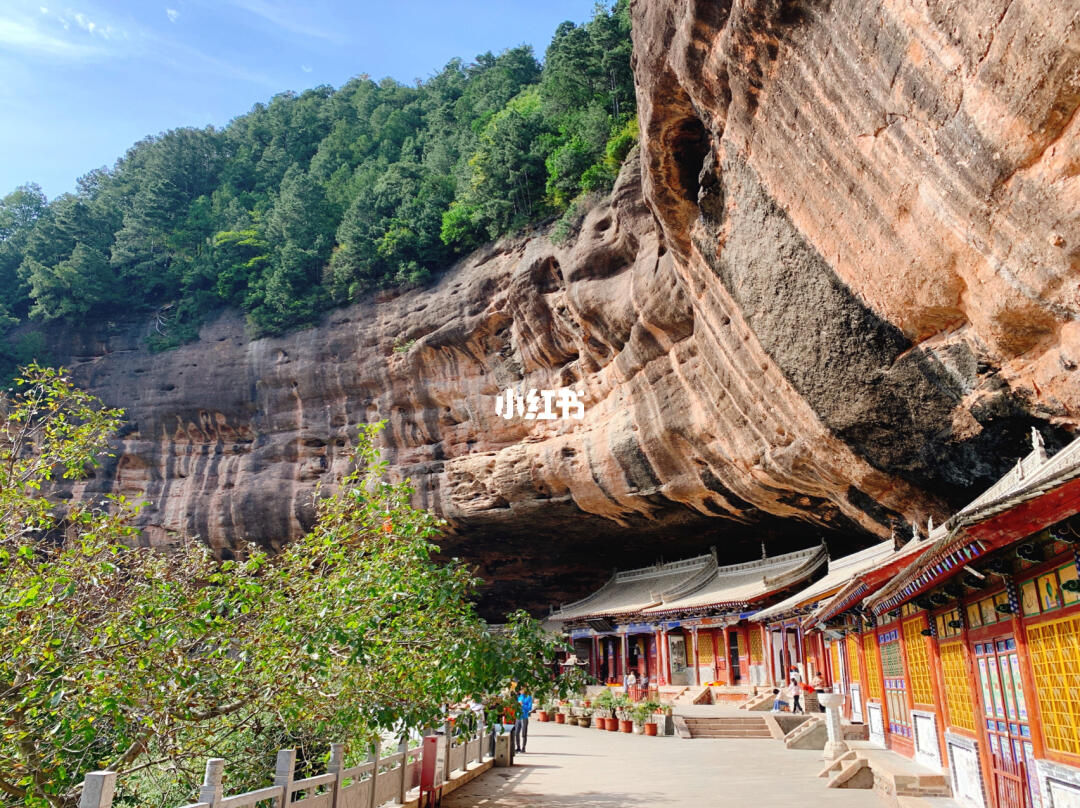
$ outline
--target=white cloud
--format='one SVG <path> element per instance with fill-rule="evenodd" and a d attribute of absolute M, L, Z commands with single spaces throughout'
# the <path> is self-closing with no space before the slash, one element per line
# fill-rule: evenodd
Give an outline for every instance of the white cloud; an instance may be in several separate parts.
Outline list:
<path fill-rule="evenodd" d="M 300 68 L 303 72 L 307 73 L 311 73 L 313 69 L 311 66 L 307 65 L 301 65 Z"/>
<path fill-rule="evenodd" d="M 180 15 L 179 11 L 175 9 L 171 8 L 166 8 L 165 13 L 171 23 L 175 23 Z"/>
<path fill-rule="evenodd" d="M 85 59 L 103 56 L 104 52 L 99 46 L 82 42 L 75 42 L 42 29 L 30 22 L 12 19 L 0 19 L 0 44 L 35 55 L 44 55 L 74 59 Z"/>
<path fill-rule="evenodd" d="M 273 0 L 232 0 L 234 5 L 273 24 L 289 32 L 337 44 L 344 44 L 346 38 L 340 32 L 320 27 L 312 24 L 302 16 L 293 13 L 295 7 L 287 5 L 283 6 Z"/>

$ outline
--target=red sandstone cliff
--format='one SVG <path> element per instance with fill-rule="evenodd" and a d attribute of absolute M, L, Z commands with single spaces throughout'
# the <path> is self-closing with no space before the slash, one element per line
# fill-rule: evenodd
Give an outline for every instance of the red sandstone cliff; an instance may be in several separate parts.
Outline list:
<path fill-rule="evenodd" d="M 452 268 L 431 288 L 335 311 L 319 327 L 282 338 L 249 341 L 239 318 L 226 314 L 206 327 L 198 343 L 153 356 L 141 347 L 141 327 L 58 337 L 57 350 L 86 384 L 132 417 L 117 458 L 91 485 L 146 498 L 146 537 L 157 542 L 173 531 L 195 532 L 219 547 L 246 538 L 276 545 L 301 531 L 310 520 L 313 486 L 338 474 L 355 423 L 386 418 L 385 448 L 395 474 L 413 477 L 421 500 L 455 525 L 448 549 L 477 561 L 494 586 L 490 603 L 539 605 L 587 588 L 613 566 L 674 557 L 715 544 L 729 557 L 757 555 L 759 537 L 778 549 L 822 536 L 850 544 L 888 533 L 900 521 L 943 515 L 1021 456 L 1032 424 L 1058 443 L 1080 420 L 1080 140 L 1080 39 L 1077 5 L 1013 2 L 707 2 L 639 0 L 635 7 L 635 61 L 642 128 L 641 163 L 630 161 L 610 199 L 591 211 L 575 241 L 557 248 L 543 235 L 497 244 Z M 507 421 L 495 415 L 495 395 L 507 387 L 584 389 L 584 421 Z"/>

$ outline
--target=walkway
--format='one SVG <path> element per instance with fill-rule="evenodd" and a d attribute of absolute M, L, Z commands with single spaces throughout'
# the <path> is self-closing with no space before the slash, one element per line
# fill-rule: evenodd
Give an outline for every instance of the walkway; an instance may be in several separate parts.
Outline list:
<path fill-rule="evenodd" d="M 699 806 L 742 805 L 757 808 L 883 808 L 887 804 L 870 790 L 838 790 L 826 788 L 826 781 L 815 776 L 823 767 L 821 752 L 788 750 L 772 739 L 702 739 L 652 738 L 534 721 L 530 722 L 529 752 L 518 756 L 512 769 L 495 769 L 445 798 L 444 808 L 626 808 L 674 805 Z"/>

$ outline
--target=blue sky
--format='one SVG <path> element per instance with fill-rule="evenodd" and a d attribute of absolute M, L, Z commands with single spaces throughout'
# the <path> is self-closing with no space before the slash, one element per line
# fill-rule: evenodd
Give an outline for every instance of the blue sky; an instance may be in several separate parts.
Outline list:
<path fill-rule="evenodd" d="M 559 21 L 583 22 L 591 16 L 594 0 L 402 0 L 386 2 L 329 0 L 287 2 L 283 0 L 69 0 L 0 0 L 0 196 L 26 181 L 38 181 L 49 198 L 73 189 L 77 177 L 96 167 L 111 165 L 137 139 L 178 126 L 221 125 L 276 93 L 327 84 L 339 86 L 354 75 L 388 76 L 407 82 L 428 77 L 456 55 L 468 60 L 482 52 L 531 43 L 540 57 Z"/>

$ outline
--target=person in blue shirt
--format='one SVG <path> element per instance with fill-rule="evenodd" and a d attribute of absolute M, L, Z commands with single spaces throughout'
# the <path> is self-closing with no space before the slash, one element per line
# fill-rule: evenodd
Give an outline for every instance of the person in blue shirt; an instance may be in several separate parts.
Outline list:
<path fill-rule="evenodd" d="M 517 721 L 516 729 L 517 743 L 517 751 L 524 753 L 527 741 L 529 717 L 533 708 L 533 697 L 527 693 L 526 687 L 522 686 L 517 697 L 518 702 L 521 709 Z"/>

